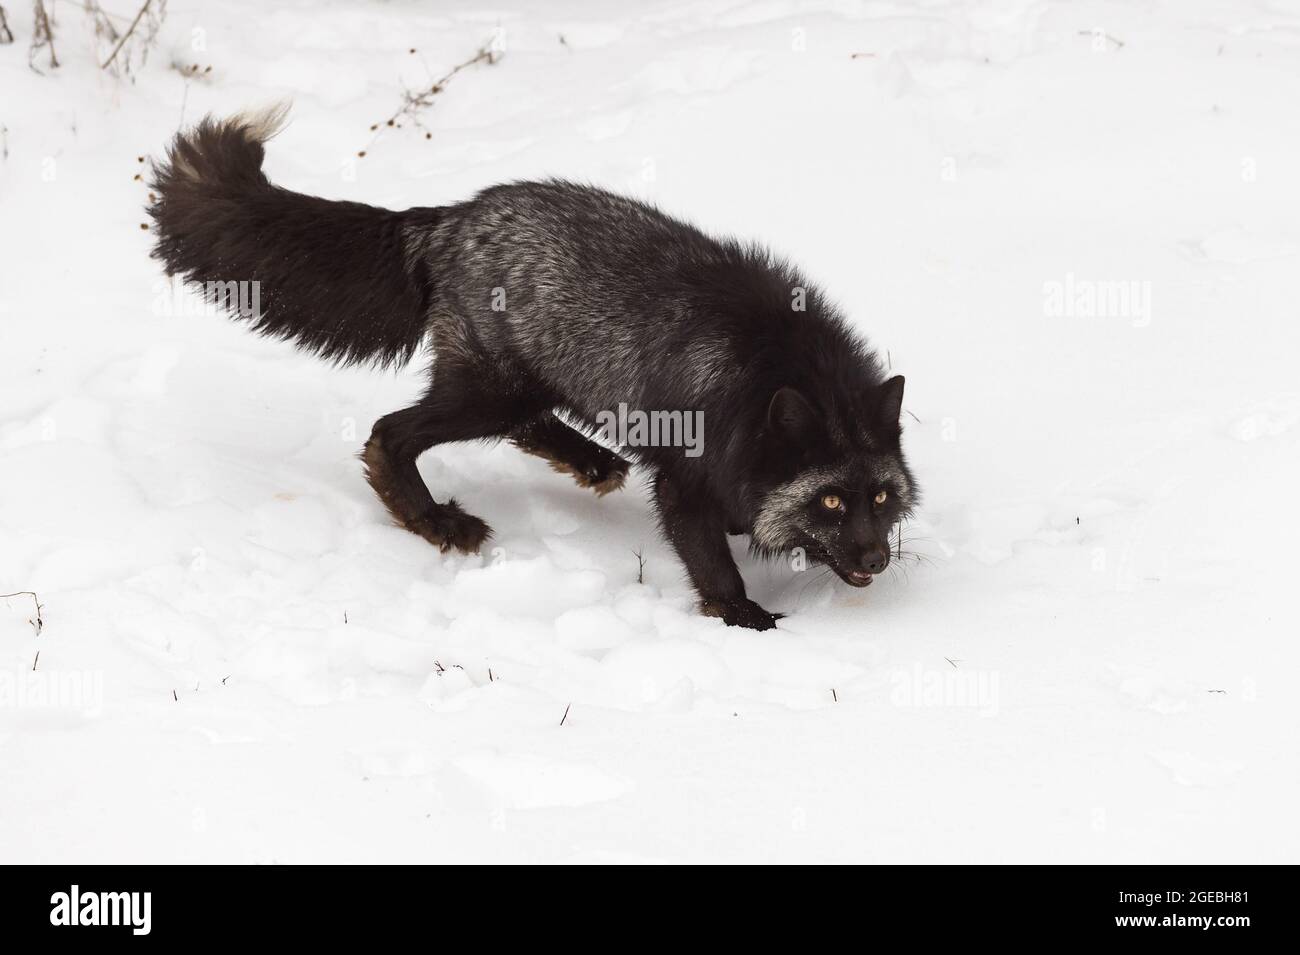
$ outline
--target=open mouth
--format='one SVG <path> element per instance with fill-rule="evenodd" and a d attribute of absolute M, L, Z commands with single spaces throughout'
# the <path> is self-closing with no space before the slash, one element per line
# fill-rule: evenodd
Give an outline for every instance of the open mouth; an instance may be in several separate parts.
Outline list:
<path fill-rule="evenodd" d="M 874 575 L 868 571 L 855 569 L 845 569 L 833 558 L 824 551 L 809 546 L 808 551 L 813 560 L 828 567 L 842 580 L 849 585 L 860 588 L 871 585 Z"/>
<path fill-rule="evenodd" d="M 839 573 L 843 580 L 853 586 L 858 587 L 864 587 L 870 585 L 874 576 L 870 573 L 865 571 L 855 570 Z"/>

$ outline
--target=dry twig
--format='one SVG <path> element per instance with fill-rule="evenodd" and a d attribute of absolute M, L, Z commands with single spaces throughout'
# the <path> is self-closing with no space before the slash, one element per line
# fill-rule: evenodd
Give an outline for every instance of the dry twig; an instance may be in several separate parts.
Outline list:
<path fill-rule="evenodd" d="M 30 596 L 33 600 L 35 611 L 35 618 L 28 621 L 34 627 L 37 637 L 41 634 L 44 624 L 41 613 L 43 606 L 40 602 L 37 594 L 33 591 L 19 591 L 14 593 L 4 594 L 0 594 L 0 599 L 5 599 L 20 596 Z"/>
<path fill-rule="evenodd" d="M 115 71 L 119 74 L 132 72 L 131 55 L 138 50 L 140 54 L 140 66 L 144 62 L 162 24 L 166 10 L 166 0 L 145 0 L 125 32 L 119 36 L 105 12 L 100 9 L 97 0 L 85 0 L 85 9 L 93 15 L 97 35 L 115 43 L 109 56 L 101 65 L 101 69 L 107 69 L 114 64 L 123 49 L 127 49 Z M 144 28 L 139 39 L 128 48 L 128 43 L 137 32 L 143 22 Z"/>
<path fill-rule="evenodd" d="M 59 67 L 54 45 L 53 30 L 50 17 L 44 5 L 43 0 L 34 0 L 33 27 L 33 33 L 28 56 L 29 67 L 40 75 L 41 71 L 35 65 L 35 59 L 42 48 L 49 47 L 49 67 L 53 69 Z"/>
<path fill-rule="evenodd" d="M 367 148 L 371 147 L 386 128 L 401 128 L 404 121 L 424 130 L 426 139 L 432 139 L 432 133 L 423 126 L 419 113 L 433 105 L 435 97 L 442 92 L 449 81 L 463 70 L 478 63 L 495 64 L 501 56 L 489 43 L 481 47 L 474 56 L 457 65 L 426 88 L 416 91 L 404 90 L 402 105 L 388 118 L 372 124 L 369 128 L 374 134 Z M 368 152 L 364 148 L 357 153 L 358 157 L 364 157 Z M 410 53 L 415 54 L 417 49 L 411 48 Z"/>

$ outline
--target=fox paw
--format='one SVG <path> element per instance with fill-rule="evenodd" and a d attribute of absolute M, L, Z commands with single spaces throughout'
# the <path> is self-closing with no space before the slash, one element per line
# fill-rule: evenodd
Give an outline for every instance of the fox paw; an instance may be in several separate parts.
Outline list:
<path fill-rule="evenodd" d="M 735 626 L 760 631 L 774 629 L 777 621 L 783 614 L 769 612 L 753 601 L 746 598 L 728 601 L 717 601 L 707 600 L 701 603 L 701 612 L 709 616 L 720 617 L 727 626 Z"/>
<path fill-rule="evenodd" d="M 491 529 L 483 520 L 462 510 L 455 500 L 451 500 L 445 505 L 436 505 L 419 517 L 404 523 L 405 527 L 439 548 L 444 553 L 453 549 L 466 554 L 476 553 L 491 534 Z"/>
<path fill-rule="evenodd" d="M 630 468 L 630 463 L 619 455 L 602 448 L 594 448 L 588 460 L 582 462 L 552 461 L 550 466 L 558 472 L 569 474 L 579 486 L 592 490 L 600 497 L 623 488 Z"/>

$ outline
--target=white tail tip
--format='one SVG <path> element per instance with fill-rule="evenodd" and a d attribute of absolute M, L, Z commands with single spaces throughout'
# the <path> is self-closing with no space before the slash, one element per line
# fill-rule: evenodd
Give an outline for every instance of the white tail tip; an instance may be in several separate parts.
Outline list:
<path fill-rule="evenodd" d="M 287 125 L 291 104 L 288 99 L 258 109 L 243 111 L 232 116 L 227 122 L 232 127 L 241 127 L 245 129 L 249 137 L 259 142 L 265 142 L 279 133 Z"/>

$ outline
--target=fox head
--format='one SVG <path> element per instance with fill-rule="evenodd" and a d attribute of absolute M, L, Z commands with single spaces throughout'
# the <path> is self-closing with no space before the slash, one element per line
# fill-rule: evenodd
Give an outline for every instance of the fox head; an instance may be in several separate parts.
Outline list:
<path fill-rule="evenodd" d="M 920 496 L 902 453 L 900 417 L 905 378 L 897 375 L 857 396 L 849 407 L 819 408 L 798 390 L 784 386 L 773 395 L 768 410 L 763 445 L 766 479 L 761 490 L 751 534 L 754 550 L 766 556 L 801 548 L 810 560 L 827 565 L 847 584 L 864 588 L 890 564 L 892 528 L 911 513 Z"/>

